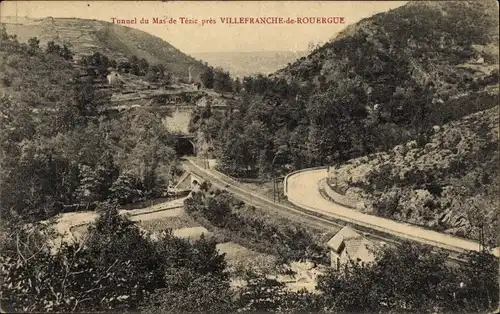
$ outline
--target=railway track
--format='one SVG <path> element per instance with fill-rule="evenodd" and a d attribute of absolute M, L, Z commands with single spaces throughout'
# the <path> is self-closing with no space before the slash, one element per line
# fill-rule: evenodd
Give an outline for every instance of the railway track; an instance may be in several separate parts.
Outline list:
<path fill-rule="evenodd" d="M 287 205 L 276 203 L 262 196 L 232 184 L 195 164 L 197 163 L 185 157 L 183 165 L 186 170 L 210 182 L 217 187 L 231 192 L 234 196 L 248 204 L 274 212 L 295 222 L 306 225 L 320 232 L 329 232 L 339 230 L 347 224 L 348 222 L 319 213 L 310 211 L 294 205 L 293 204 Z M 365 235 L 369 239 L 390 244 L 402 243 L 402 239 L 396 236 L 367 228 L 358 226 L 354 226 L 353 228 Z M 460 257 L 461 252 L 437 248 L 442 251 L 448 253 L 451 262 L 464 262 L 465 260 Z"/>

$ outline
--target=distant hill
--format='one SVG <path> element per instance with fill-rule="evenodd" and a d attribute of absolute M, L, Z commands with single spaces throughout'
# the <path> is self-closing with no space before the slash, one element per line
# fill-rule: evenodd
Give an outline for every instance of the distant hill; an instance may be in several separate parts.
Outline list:
<path fill-rule="evenodd" d="M 32 37 L 37 37 L 40 41 L 40 45 L 44 46 L 51 40 L 59 44 L 64 44 L 71 48 L 76 54 L 76 58 L 83 55 L 89 55 L 95 52 L 100 52 L 111 58 L 118 60 L 134 55 L 140 58 L 144 58 L 151 64 L 163 63 L 170 72 L 179 77 L 188 77 L 187 69 L 190 65 L 194 76 L 204 68 L 203 64 L 188 56 L 162 39 L 140 30 L 103 21 L 71 18 L 50 18 L 37 19 L 9 17 L 2 17 L 1 21 L 10 35 L 16 34 L 20 42 L 25 42 Z"/>
<path fill-rule="evenodd" d="M 232 76 L 238 77 L 242 78 L 242 77 L 260 73 L 266 75 L 276 71 L 281 68 L 287 66 L 288 63 L 291 63 L 304 56 L 307 55 L 307 51 L 300 51 L 296 52 L 288 51 L 256 51 L 254 52 L 223 52 L 201 53 L 192 53 L 191 55 L 197 59 L 207 62 L 212 65 L 221 67 L 230 72 Z"/>
<path fill-rule="evenodd" d="M 443 97 L 472 89 L 476 81 L 498 70 L 498 42 L 499 38 L 498 23 L 498 3 L 493 0 L 478 1 L 414 1 L 388 12 L 380 13 L 349 26 L 329 42 L 318 48 L 309 55 L 276 72 L 275 76 L 296 80 L 305 84 L 312 81 L 316 89 L 325 88 L 332 82 L 345 79 L 356 80 L 370 89 L 371 99 L 377 103 L 384 103 L 395 92 L 397 87 L 432 84 Z"/>
<path fill-rule="evenodd" d="M 484 223 L 486 236 L 489 241 L 497 242 L 493 245 L 498 247 L 500 239 L 497 232 L 500 225 L 500 218 L 498 193 L 500 173 L 499 168 L 499 107 L 497 107 L 470 115 L 436 129 L 435 133 L 427 144 L 421 145 L 414 141 L 399 145 L 389 151 L 354 159 L 340 166 L 334 168 L 330 175 L 328 182 L 336 191 L 358 200 L 363 200 L 365 204 L 365 212 L 387 217 L 479 240 L 479 224 Z"/>

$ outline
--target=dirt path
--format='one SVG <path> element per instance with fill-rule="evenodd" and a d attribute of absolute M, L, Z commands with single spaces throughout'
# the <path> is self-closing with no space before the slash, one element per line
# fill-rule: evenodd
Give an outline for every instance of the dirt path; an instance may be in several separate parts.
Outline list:
<path fill-rule="evenodd" d="M 84 212 L 73 212 L 60 214 L 56 218 L 56 223 L 54 224 L 54 228 L 57 233 L 61 235 L 61 241 L 73 241 L 74 238 L 70 230 L 73 227 L 91 223 L 96 219 L 97 213 L 93 211 L 86 211 Z M 178 208 L 183 205 L 184 198 L 175 200 L 140 209 L 128 210 L 120 210 L 119 214 L 127 214 L 131 216 L 131 220 L 149 220 L 178 215 Z"/>

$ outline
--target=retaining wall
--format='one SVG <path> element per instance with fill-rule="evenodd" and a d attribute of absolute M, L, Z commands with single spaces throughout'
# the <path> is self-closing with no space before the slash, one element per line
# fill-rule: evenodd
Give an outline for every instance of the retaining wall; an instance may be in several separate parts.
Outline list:
<path fill-rule="evenodd" d="M 361 209 L 361 207 L 364 207 L 364 203 L 362 201 L 358 201 L 350 198 L 337 192 L 331 188 L 327 181 L 328 180 L 322 180 L 320 184 L 323 188 L 323 189 L 326 194 L 332 201 L 342 205 L 349 208 L 356 209 Z"/>
<path fill-rule="evenodd" d="M 284 192 L 284 196 L 287 197 L 287 192 L 288 186 L 287 181 L 288 183 L 288 178 L 293 175 L 303 172 L 312 171 L 314 170 L 327 169 L 330 167 L 328 166 L 318 166 L 320 167 L 307 168 L 294 171 L 290 173 L 285 176 L 283 184 Z"/>

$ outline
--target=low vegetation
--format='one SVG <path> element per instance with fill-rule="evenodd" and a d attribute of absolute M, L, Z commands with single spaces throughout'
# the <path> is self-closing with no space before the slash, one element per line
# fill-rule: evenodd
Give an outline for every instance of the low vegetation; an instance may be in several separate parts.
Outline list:
<path fill-rule="evenodd" d="M 201 191 L 185 201 L 186 212 L 194 217 L 207 222 L 212 226 L 227 232 L 228 236 L 232 241 L 261 252 L 278 256 L 278 264 L 296 260 L 312 260 L 318 263 L 327 264 L 328 260 L 326 251 L 322 245 L 318 243 L 314 236 L 302 227 L 294 225 L 289 221 L 274 218 L 236 199 L 227 192 L 214 189 L 206 191 Z"/>
<path fill-rule="evenodd" d="M 219 313 L 218 307 L 229 302 L 228 294 L 229 286 L 224 257 L 218 254 L 214 243 L 203 238 L 193 243 L 173 237 L 168 233 L 154 243 L 146 236 L 130 221 L 118 214 L 116 208 L 106 206 L 101 209 L 100 217 L 90 228 L 84 242 L 77 244 L 64 244 L 54 254 L 46 246 L 47 237 L 40 233 L 40 238 L 35 238 L 36 231 L 17 233 L 16 240 L 7 240 L 1 257 L 2 275 L 1 303 L 11 312 L 95 312 L 137 310 L 142 307 L 157 307 L 168 306 L 170 311 L 201 310 L 212 310 Z M 195 297 L 198 302 L 186 302 Z M 204 300 L 200 299 L 202 294 L 206 296 Z M 203 294 L 204 290 L 213 294 Z"/>
<path fill-rule="evenodd" d="M 330 271 L 319 277 L 316 294 L 304 291 L 294 292 L 287 290 L 283 284 L 262 274 L 248 272 L 243 279 L 244 286 L 231 289 L 225 256 L 218 253 L 215 242 L 204 238 L 191 242 L 173 237 L 168 231 L 155 242 L 126 218 L 118 214 L 116 207 L 102 204 L 99 209 L 99 217 L 89 229 L 89 235 L 83 243 L 64 244 L 55 252 L 46 245 L 52 237 L 47 226 L 30 230 L 15 228 L 2 239 L 3 252 L 0 258 L 2 280 L 0 297 L 3 309 L 9 312 L 88 312 L 131 311 L 143 313 L 192 312 L 229 313 L 236 312 L 368 312 L 372 313 L 405 312 L 421 313 L 448 312 L 476 313 L 496 309 L 499 292 L 495 279 L 498 272 L 498 264 L 495 257 L 485 254 L 474 253 L 466 257 L 467 263 L 458 267 L 448 265 L 445 255 L 433 253 L 429 248 L 409 243 L 382 249 L 374 262 L 363 266 L 348 264 L 339 272 Z"/>
<path fill-rule="evenodd" d="M 244 269 L 242 287 L 232 287 L 228 262 L 218 250 L 214 239 L 184 240 L 173 236 L 169 229 L 195 220 L 231 241 L 257 251 L 278 257 L 277 264 L 304 259 L 328 265 L 328 252 L 308 230 L 236 200 L 230 193 L 205 186 L 185 201 L 185 211 L 192 217 L 150 227 L 167 231 L 155 239 L 117 211 L 118 206 L 161 195 L 177 168 L 173 137 L 165 128 L 159 115 L 142 107 L 114 117 L 102 115 L 102 109 L 110 104 L 109 92 L 97 88 L 96 80 L 103 78 L 110 67 L 127 74 L 167 82 L 169 73 L 183 77 L 191 65 L 207 87 L 223 92 L 236 91 L 242 97 L 224 114 L 214 112 L 209 105 L 195 112 L 190 128 L 198 133 L 200 147 L 213 148 L 221 170 L 236 177 L 272 177 L 294 169 L 318 165 L 339 164 L 360 156 L 345 167 L 353 169 L 369 163 L 368 171 L 343 182 L 328 180 L 331 185 L 347 194 L 356 189 L 367 202 L 367 209 L 384 216 L 422 224 L 473 237 L 482 229 L 493 244 L 496 202 L 494 191 L 498 186 L 498 154 L 491 154 L 498 144 L 498 118 L 493 108 L 499 96 L 493 93 L 499 70 L 480 74 L 471 67 L 470 61 L 481 56 L 489 66 L 499 62 L 492 55 L 498 38 L 496 17 L 486 13 L 490 2 L 459 2 L 445 5 L 419 2 L 361 22 L 275 77 L 254 76 L 235 81 L 222 69 L 214 69 L 188 58 L 159 39 L 139 31 L 103 22 L 68 19 L 47 19 L 15 27 L 22 35 L 24 28 L 42 35 L 19 40 L 0 28 L 0 209 L 3 215 L 0 224 L 0 303 L 6 312 L 138 312 L 142 313 L 195 312 L 223 313 L 246 312 L 361 312 L 380 313 L 491 312 L 499 308 L 498 259 L 486 252 L 466 254 L 460 264 L 448 264 L 447 256 L 422 245 L 407 243 L 379 248 L 374 262 L 361 265 L 353 263 L 320 276 L 316 287 L 317 293 L 288 291 L 284 284 L 252 269 Z M 79 203 L 94 205 L 99 215 L 79 243 L 60 243 L 50 221 L 36 223 Z M 73 47 L 44 36 L 49 24 Z M 349 169 L 336 168 L 336 181 Z M 74 58 L 83 53 L 89 56 L 76 63 Z M 106 57 L 95 50 L 112 52 Z"/>
<path fill-rule="evenodd" d="M 91 55 L 97 52 L 108 54 L 109 58 L 119 63 L 128 59 L 135 55 L 140 60 L 145 60 L 150 64 L 163 64 L 167 72 L 184 79 L 188 77 L 188 67 L 192 67 L 193 75 L 197 75 L 205 69 L 206 65 L 183 53 L 162 39 L 140 30 L 104 21 L 69 18 L 54 18 L 34 19 L 18 17 L 2 17 L 2 24 L 9 34 L 16 35 L 21 42 L 27 42 L 31 37 L 36 37 L 40 40 L 40 44 L 44 46 L 53 41 L 61 46 L 65 44 L 78 56 Z"/>
<path fill-rule="evenodd" d="M 169 229 L 173 230 L 183 228 L 187 228 L 200 226 L 198 222 L 197 222 L 191 217 L 182 211 L 180 215 L 176 216 L 154 219 L 147 220 L 141 221 L 139 217 L 138 226 L 142 229 L 149 231 L 147 232 L 155 233 L 164 231 Z"/>

